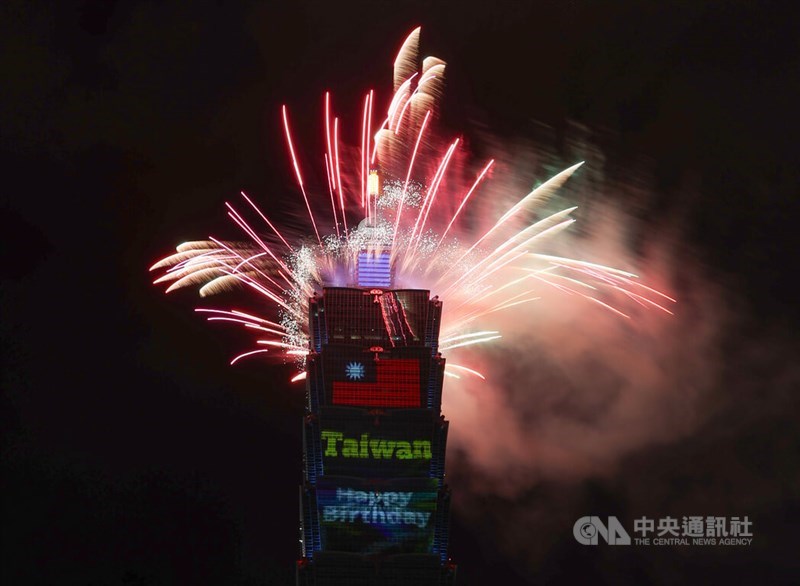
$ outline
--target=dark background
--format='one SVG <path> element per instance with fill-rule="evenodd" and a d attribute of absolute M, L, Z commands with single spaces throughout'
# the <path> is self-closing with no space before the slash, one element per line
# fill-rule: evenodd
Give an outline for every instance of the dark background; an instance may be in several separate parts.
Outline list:
<path fill-rule="evenodd" d="M 369 86 L 387 92 L 392 59 L 403 37 L 414 25 L 423 25 L 423 53 L 439 55 L 449 63 L 445 123 L 457 128 L 477 123 L 522 136 L 546 123 L 557 150 L 569 122 L 607 130 L 612 170 L 646 155 L 655 167 L 654 199 L 639 212 L 646 223 L 668 211 L 688 181 L 696 197 L 682 200 L 686 238 L 733 293 L 745 318 L 729 340 L 765 344 L 762 358 L 728 374 L 728 383 L 749 376 L 756 388 L 687 439 L 630 459 L 613 480 L 589 480 L 564 490 L 544 486 L 526 497 L 551 503 L 568 522 L 558 534 L 530 532 L 536 559 L 506 552 L 481 516 L 455 508 L 451 553 L 459 565 L 460 584 L 539 583 L 563 584 L 796 583 L 800 580 L 797 531 L 800 509 L 796 382 L 798 168 L 800 29 L 794 2 L 706 1 L 255 3 L 60 2 L 51 4 L 8 0 L 2 4 L 0 121 L 3 172 L 2 370 L 3 584 L 291 584 L 297 548 L 297 485 L 301 477 L 300 428 L 302 389 L 283 384 L 292 369 L 250 362 L 231 370 L 227 360 L 243 341 L 223 328 L 213 329 L 193 314 L 194 292 L 166 297 L 150 284 L 149 265 L 181 241 L 213 235 L 236 236 L 223 214 L 223 202 L 245 188 L 278 217 L 285 211 L 279 196 L 293 185 L 279 130 L 279 104 L 291 105 L 299 136 L 314 144 L 323 90 L 331 89 L 344 120 L 356 120 L 358 99 Z M 751 516 L 755 543 L 747 549 L 581 548 L 571 537 L 571 520 L 585 514 L 664 515 L 683 493 L 703 494 L 703 504 L 741 494 L 734 509 L 697 513 Z M 655 495 L 651 510 L 628 510 L 615 487 L 625 484 Z M 511 507 L 500 498 L 483 502 L 496 512 Z M 770 392 L 777 373 L 782 383 L 779 399 Z M 464 463 L 450 480 L 456 492 Z"/>

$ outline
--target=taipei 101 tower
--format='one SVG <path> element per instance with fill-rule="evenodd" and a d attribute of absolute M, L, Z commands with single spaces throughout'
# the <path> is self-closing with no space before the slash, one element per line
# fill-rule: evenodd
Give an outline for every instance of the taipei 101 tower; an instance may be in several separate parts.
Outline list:
<path fill-rule="evenodd" d="M 468 186 L 462 136 L 441 141 L 427 127 L 437 117 L 444 89 L 445 62 L 433 56 L 419 59 L 419 26 L 406 37 L 394 62 L 393 95 L 385 117 L 373 117 L 373 89 L 364 93 L 360 149 L 340 150 L 339 122 L 327 91 L 324 98 L 326 197 L 308 198 L 324 191 L 304 182 L 286 105 L 281 112 L 287 150 L 313 231 L 286 230 L 289 240 L 244 191 L 242 212 L 227 201 L 228 215 L 249 239 L 243 242 L 209 239 L 185 242 L 150 269 L 167 269 L 154 283 L 171 283 L 166 291 L 199 285 L 202 297 L 242 287 L 255 292 L 268 311 L 198 307 L 208 320 L 237 324 L 256 337 L 255 346 L 230 360 L 292 357 L 300 371 L 291 382 L 306 381 L 306 401 L 303 425 L 303 480 L 300 490 L 300 554 L 296 575 L 298 585 L 449 585 L 455 582 L 456 569 L 448 557 L 450 493 L 444 481 L 448 424 L 441 413 L 443 376 L 461 377 L 446 370 L 441 351 L 487 343 L 501 337 L 493 322 L 494 314 L 541 298 L 529 279 L 590 301 L 620 317 L 631 318 L 615 305 L 625 297 L 639 306 L 664 310 L 673 297 L 638 282 L 635 273 L 591 262 L 544 253 L 544 243 L 574 223 L 573 206 L 550 213 L 542 208 L 583 163 L 576 163 L 535 186 L 495 219 L 495 203 L 505 204 L 505 193 L 494 192 L 490 207 L 475 208 L 470 199 L 495 163 L 491 158 Z M 256 215 L 271 230 L 263 236 L 247 222 Z M 450 362 L 448 368 L 484 379 L 478 371 Z M 443 326 L 440 295 L 445 296 L 449 309 Z M 341 175 L 360 158 L 359 167 Z"/>
<path fill-rule="evenodd" d="M 453 585 L 456 567 L 448 560 L 449 491 L 444 482 L 445 449 L 448 423 L 440 412 L 445 361 L 437 349 L 442 303 L 425 290 L 393 289 L 390 243 L 378 242 L 360 252 L 350 287 L 327 287 L 309 302 L 310 350 L 307 373 L 307 413 L 304 423 L 304 481 L 300 491 L 301 555 L 297 569 L 297 585 Z M 379 176 L 374 170 L 370 175 L 370 191 L 379 194 Z"/>

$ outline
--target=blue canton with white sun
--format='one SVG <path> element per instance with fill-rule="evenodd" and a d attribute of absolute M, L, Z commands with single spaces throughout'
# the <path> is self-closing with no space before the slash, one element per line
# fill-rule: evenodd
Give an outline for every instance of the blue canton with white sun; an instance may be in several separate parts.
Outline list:
<path fill-rule="evenodd" d="M 346 365 L 345 370 L 346 375 L 348 379 L 353 380 L 358 380 L 364 378 L 365 373 L 365 369 L 363 364 L 355 362 L 351 362 Z"/>

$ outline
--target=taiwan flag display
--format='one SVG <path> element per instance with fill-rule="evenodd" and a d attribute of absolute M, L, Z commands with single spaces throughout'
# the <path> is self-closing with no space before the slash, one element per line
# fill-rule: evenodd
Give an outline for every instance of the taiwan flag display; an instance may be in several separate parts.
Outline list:
<path fill-rule="evenodd" d="M 417 408 L 422 406 L 423 384 L 430 369 L 431 358 L 429 350 L 422 348 L 406 348 L 404 352 L 381 353 L 377 354 L 359 348 L 345 347 L 335 348 L 329 346 L 323 354 L 325 387 L 328 391 L 331 403 L 335 405 L 400 408 Z"/>

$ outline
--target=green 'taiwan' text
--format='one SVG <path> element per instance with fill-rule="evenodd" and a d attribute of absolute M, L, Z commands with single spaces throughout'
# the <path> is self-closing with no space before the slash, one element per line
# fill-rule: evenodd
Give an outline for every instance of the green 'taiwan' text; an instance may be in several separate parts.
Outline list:
<path fill-rule="evenodd" d="M 321 432 L 322 439 L 325 444 L 324 457 L 361 458 L 411 460 L 428 460 L 432 459 L 431 448 L 431 442 L 427 440 L 404 441 L 398 440 L 370 439 L 369 433 L 362 433 L 359 439 L 344 437 L 344 433 L 326 430 Z"/>

